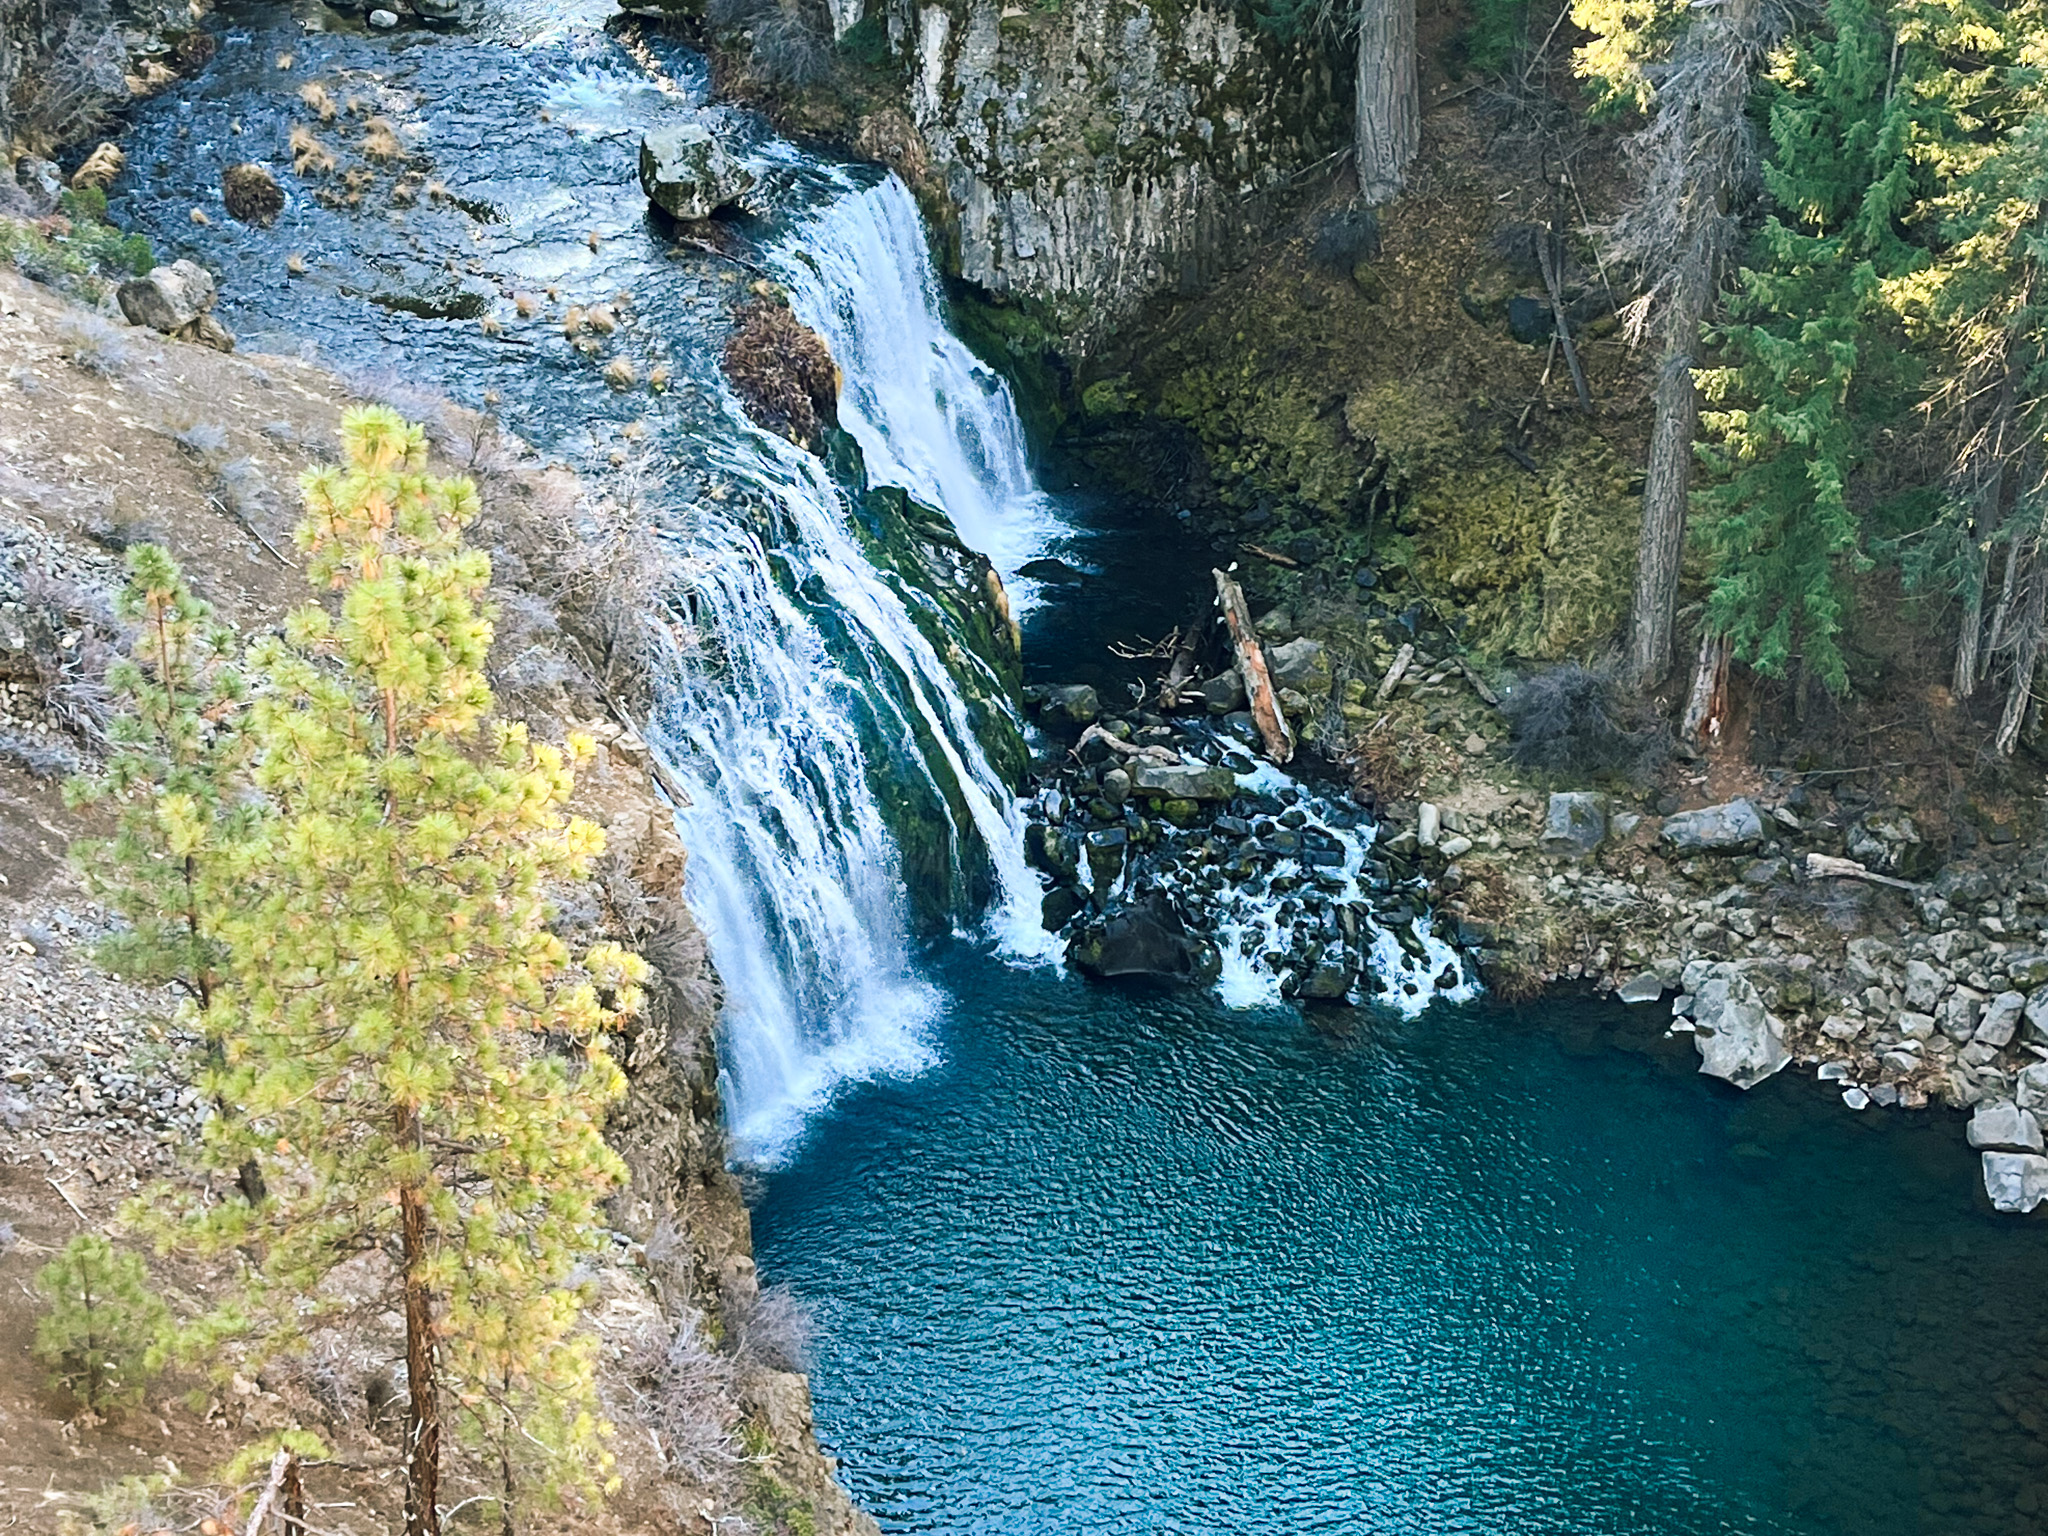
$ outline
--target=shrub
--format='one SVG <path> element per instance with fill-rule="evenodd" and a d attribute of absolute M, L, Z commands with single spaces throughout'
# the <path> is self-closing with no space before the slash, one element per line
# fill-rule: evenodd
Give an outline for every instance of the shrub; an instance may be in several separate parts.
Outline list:
<path fill-rule="evenodd" d="M 268 171 L 260 165 L 246 162 L 229 167 L 222 175 L 223 202 L 231 216 L 246 224 L 268 228 L 284 208 L 285 199 L 281 188 Z"/>
<path fill-rule="evenodd" d="M 148 1289 L 146 1268 L 137 1256 L 119 1251 L 98 1234 L 79 1233 L 37 1275 L 37 1288 L 50 1308 L 37 1323 L 33 1353 L 51 1370 L 51 1379 L 95 1414 L 139 1402 L 149 1374 L 148 1355 L 164 1330 L 168 1310 Z"/>
<path fill-rule="evenodd" d="M 124 328 L 115 326 L 96 315 L 83 314 L 66 319 L 58 328 L 59 352 L 76 366 L 89 373 L 103 377 L 118 376 L 127 366 L 133 357 Z"/>
<path fill-rule="evenodd" d="M 835 422 L 840 373 L 821 337 L 800 322 L 785 305 L 763 296 L 750 302 L 739 312 L 738 327 L 724 348 L 723 366 L 750 417 L 762 426 L 807 446 L 816 447 L 824 426 Z"/>
<path fill-rule="evenodd" d="M 1633 776 L 1647 771 L 1661 754 L 1663 733 L 1648 709 L 1624 690 L 1609 671 L 1566 663 L 1529 676 L 1509 691 L 1501 706 L 1512 726 L 1511 751 L 1522 767 L 1552 773 L 1616 773 Z"/>

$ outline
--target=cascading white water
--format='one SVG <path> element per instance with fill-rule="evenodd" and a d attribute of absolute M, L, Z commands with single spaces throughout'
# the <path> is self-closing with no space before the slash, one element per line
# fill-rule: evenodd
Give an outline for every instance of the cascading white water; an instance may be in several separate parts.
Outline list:
<path fill-rule="evenodd" d="M 839 419 L 861 447 L 872 480 L 903 488 L 919 501 L 945 511 L 965 543 L 989 558 L 1006 580 L 1066 532 L 1052 504 L 1032 477 L 1025 434 L 1007 382 L 971 354 L 946 326 L 920 214 L 908 189 L 893 174 L 876 184 L 848 193 L 782 245 L 775 262 L 799 318 L 824 336 L 845 377 Z"/>
<path fill-rule="evenodd" d="M 734 404 L 728 439 L 712 448 L 712 468 L 745 494 L 696 507 L 675 620 L 674 680 L 655 732 L 691 800 L 678 819 L 691 855 L 690 894 L 727 987 L 725 1058 L 734 1135 L 745 1156 L 771 1162 L 838 1082 L 925 1065 L 924 1032 L 939 999 L 915 972 L 898 849 L 876 790 L 876 755 L 887 754 L 885 776 L 909 775 L 924 802 L 957 806 L 954 844 L 991 863 L 997 889 L 991 928 L 1010 952 L 1042 956 L 1051 942 L 1037 923 L 1038 884 L 1024 864 L 1010 791 L 980 749 L 962 692 L 907 607 L 905 594 L 867 559 L 854 536 L 844 495 L 817 459 L 747 423 Z M 858 420 L 876 443 L 922 441 L 925 432 L 952 434 L 923 448 L 937 478 L 909 487 L 963 524 L 1028 502 L 1002 474 L 1023 476 L 1022 435 L 1003 390 L 976 383 L 1008 416 L 948 408 L 938 393 L 979 372 L 956 343 L 937 371 L 925 363 L 940 327 L 923 243 L 875 242 L 877 219 L 893 216 L 887 188 L 838 199 L 801 231 L 802 248 L 850 289 L 853 309 L 922 320 L 923 350 L 853 347 L 842 355 L 848 396 L 877 403 Z M 902 460 L 877 454 L 869 461 L 876 480 L 909 480 Z"/>

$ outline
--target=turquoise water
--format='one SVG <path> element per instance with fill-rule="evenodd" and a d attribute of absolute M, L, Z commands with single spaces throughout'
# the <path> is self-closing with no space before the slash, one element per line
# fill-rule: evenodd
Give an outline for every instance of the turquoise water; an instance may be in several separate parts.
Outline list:
<path fill-rule="evenodd" d="M 942 1064 L 915 1078 L 846 1092 L 762 1188 L 754 1225 L 761 1269 L 816 1305 L 823 1330 L 812 1372 L 820 1435 L 885 1530 L 961 1533 L 1376 1533 L 2037 1532 L 2047 1528 L 2048 1227 L 1993 1218 L 1975 1191 L 1975 1161 L 1951 1115 L 1855 1116 L 1819 1086 L 1787 1075 L 1745 1096 L 1696 1075 L 1691 1051 L 1646 1016 L 1592 1004 L 1433 1013 L 1410 1024 L 1356 1015 L 1233 1014 L 1188 993 L 1111 990 L 957 951 L 936 968 L 953 1003 L 936 1040 Z"/>

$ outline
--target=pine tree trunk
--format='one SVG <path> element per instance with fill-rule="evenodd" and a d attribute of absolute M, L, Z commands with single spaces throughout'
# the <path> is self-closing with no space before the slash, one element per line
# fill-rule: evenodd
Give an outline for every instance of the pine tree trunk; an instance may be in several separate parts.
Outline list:
<path fill-rule="evenodd" d="M 1370 208 L 1391 201 L 1403 188 L 1406 170 L 1419 147 L 1419 79 L 1417 74 L 1415 0 L 1359 0 L 1354 135 L 1354 152 L 1361 199 Z"/>
<path fill-rule="evenodd" d="M 438 1536 L 440 1525 L 438 1505 L 439 1456 L 441 1432 L 435 1358 L 433 1297 L 423 1277 L 428 1260 L 428 1220 L 424 1195 L 414 1184 L 404 1184 L 399 1189 L 409 1401 L 406 1428 L 405 1536 Z M 416 1115 L 401 1113 L 399 1132 L 400 1145 L 416 1144 L 420 1133 Z"/>
<path fill-rule="evenodd" d="M 2038 550 L 2029 552 L 2022 615 L 2016 626 L 2018 632 L 2014 646 L 2015 657 L 2005 706 L 1995 741 L 1996 751 L 2008 757 L 2015 751 L 2032 699 L 2032 692 L 2043 646 L 2044 600 L 2048 600 L 2048 581 L 2037 567 Z"/>
<path fill-rule="evenodd" d="M 1693 377 L 1694 351 L 1712 292 L 1714 253 L 1701 241 L 1689 252 L 1687 269 L 1680 274 L 1665 316 L 1664 347 L 1654 399 L 1654 422 L 1645 483 L 1629 657 L 1630 674 L 1639 687 L 1655 687 L 1669 671 L 1679 581 L 1683 558 L 1698 404 Z"/>

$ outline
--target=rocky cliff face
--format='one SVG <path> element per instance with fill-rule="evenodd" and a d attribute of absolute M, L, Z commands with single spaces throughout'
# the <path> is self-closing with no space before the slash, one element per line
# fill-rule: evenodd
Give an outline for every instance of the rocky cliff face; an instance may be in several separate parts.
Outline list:
<path fill-rule="evenodd" d="M 1331 62 L 1313 47 L 1284 46 L 1256 31 L 1237 9 L 1200 0 L 1065 0 L 1031 9 L 990 0 L 887 0 L 887 10 L 866 24 L 886 26 L 891 49 L 909 62 L 908 111 L 924 144 L 926 203 L 942 202 L 951 262 L 959 275 L 995 294 L 1039 302 L 1071 350 L 1085 351 L 1149 296 L 1203 286 L 1242 257 L 1265 224 L 1271 198 L 1343 141 L 1340 95 Z"/>

